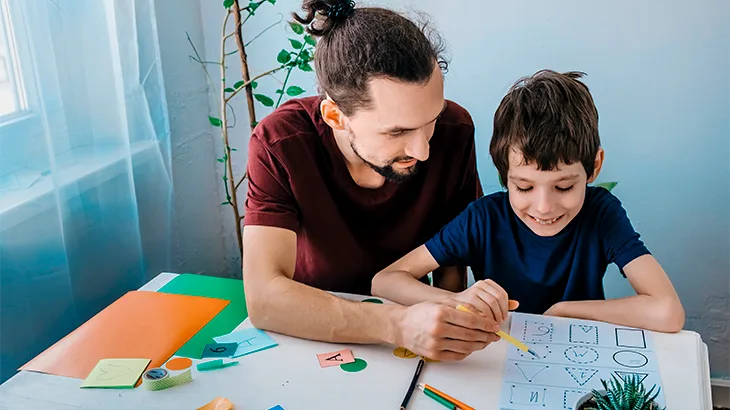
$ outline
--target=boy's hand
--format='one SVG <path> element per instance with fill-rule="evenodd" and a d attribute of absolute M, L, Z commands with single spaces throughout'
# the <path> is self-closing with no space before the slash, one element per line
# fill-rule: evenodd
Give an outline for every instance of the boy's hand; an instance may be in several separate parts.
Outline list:
<path fill-rule="evenodd" d="M 406 308 L 399 322 L 400 327 L 399 331 L 400 335 L 397 341 L 398 345 L 406 348 L 419 355 L 436 360 L 461 360 L 467 357 L 473 352 L 484 349 L 490 343 L 498 341 L 499 337 L 492 333 L 499 330 L 498 324 L 491 318 L 457 310 L 458 301 L 452 300 L 445 300 L 438 302 L 424 302 Z"/>
<path fill-rule="evenodd" d="M 562 314 L 562 308 L 565 304 L 562 302 L 557 302 L 557 303 L 551 306 L 548 310 L 543 313 L 544 316 L 558 316 L 556 317 L 564 316 L 564 314 Z"/>
<path fill-rule="evenodd" d="M 483 315 L 494 320 L 498 325 L 507 319 L 508 311 L 516 309 L 518 304 L 516 301 L 510 301 L 505 290 L 491 279 L 488 279 L 477 282 L 467 289 L 457 294 L 454 299 L 471 305 Z"/>

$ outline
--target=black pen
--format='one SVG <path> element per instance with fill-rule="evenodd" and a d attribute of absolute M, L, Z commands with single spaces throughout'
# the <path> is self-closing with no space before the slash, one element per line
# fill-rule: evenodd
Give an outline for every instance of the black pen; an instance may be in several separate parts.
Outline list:
<path fill-rule="evenodd" d="M 411 383 L 400 407 L 400 410 L 405 410 L 416 386 L 423 367 L 425 363 L 424 359 L 420 357 L 419 363 L 418 361 L 417 367 L 412 379 Z"/>

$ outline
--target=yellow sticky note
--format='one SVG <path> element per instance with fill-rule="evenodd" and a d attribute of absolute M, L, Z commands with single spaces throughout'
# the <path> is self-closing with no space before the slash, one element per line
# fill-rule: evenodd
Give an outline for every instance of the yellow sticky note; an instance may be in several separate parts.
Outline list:
<path fill-rule="evenodd" d="M 84 381 L 80 387 L 83 388 L 133 388 L 150 362 L 150 359 L 134 359 L 125 358 L 121 359 L 101 359 Z"/>

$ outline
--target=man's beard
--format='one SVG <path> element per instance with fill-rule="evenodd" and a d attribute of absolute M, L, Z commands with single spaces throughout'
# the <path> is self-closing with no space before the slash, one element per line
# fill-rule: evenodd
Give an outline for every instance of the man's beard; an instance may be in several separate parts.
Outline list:
<path fill-rule="evenodd" d="M 384 166 L 379 166 L 368 161 L 358 152 L 354 144 L 354 136 L 352 132 L 350 132 L 350 144 L 353 151 L 356 155 L 372 169 L 389 181 L 396 183 L 403 183 L 409 181 L 418 171 L 420 162 L 415 162 L 417 163 L 404 171 L 406 172 L 397 172 L 392 166 L 395 162 L 412 160 L 412 157 L 404 156 L 395 158 L 391 160 Z"/>

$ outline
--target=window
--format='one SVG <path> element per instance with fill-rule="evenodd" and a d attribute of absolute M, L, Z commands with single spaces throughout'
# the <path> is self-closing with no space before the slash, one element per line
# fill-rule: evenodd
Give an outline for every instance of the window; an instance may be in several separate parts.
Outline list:
<path fill-rule="evenodd" d="M 93 188 L 120 175 L 130 174 L 130 167 L 148 163 L 148 159 L 168 159 L 169 131 L 154 15 L 154 0 L 99 1 L 95 0 L 0 0 L 0 228 L 6 227 L 5 218 L 14 223 L 32 217 L 38 208 L 36 204 L 58 192 L 64 192 L 61 197 Z M 164 155 L 152 156 L 164 148 Z"/>
<path fill-rule="evenodd" d="M 0 122 L 4 118 L 23 111 L 27 108 L 25 97 L 18 67 L 18 59 L 12 27 L 10 22 L 7 1 L 5 0 L 0 0 Z"/>

